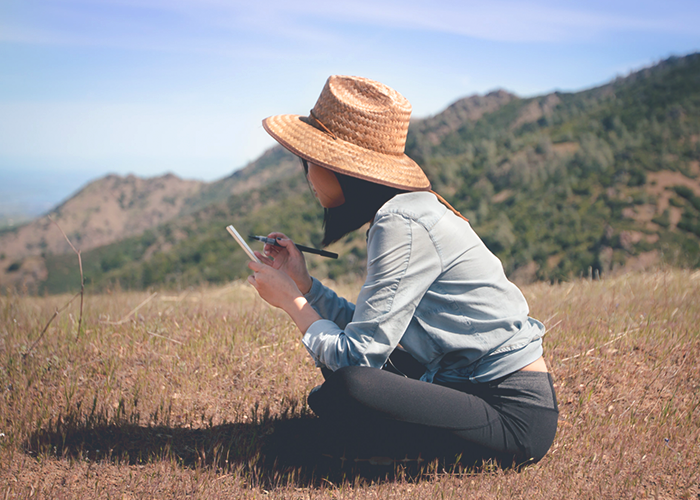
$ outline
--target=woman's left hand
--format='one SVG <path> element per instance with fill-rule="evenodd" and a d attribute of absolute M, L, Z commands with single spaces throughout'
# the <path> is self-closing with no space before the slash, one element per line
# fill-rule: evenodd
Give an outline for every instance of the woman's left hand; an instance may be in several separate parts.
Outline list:
<path fill-rule="evenodd" d="M 296 324 L 301 332 L 305 333 L 311 324 L 321 319 L 317 312 L 309 305 L 293 279 L 284 272 L 266 264 L 250 261 L 247 266 L 255 273 L 247 278 L 249 283 L 255 287 L 261 297 L 271 305 L 284 310 Z"/>
<path fill-rule="evenodd" d="M 286 310 L 295 299 L 303 296 L 293 279 L 284 272 L 274 268 L 272 266 L 251 261 L 247 266 L 255 273 L 247 278 L 249 283 L 253 285 L 264 300 L 274 306 Z"/>

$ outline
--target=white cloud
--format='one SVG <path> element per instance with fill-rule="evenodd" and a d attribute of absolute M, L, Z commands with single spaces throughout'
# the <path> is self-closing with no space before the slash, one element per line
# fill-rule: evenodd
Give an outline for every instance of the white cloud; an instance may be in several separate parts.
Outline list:
<path fill-rule="evenodd" d="M 111 162 L 134 159 L 163 164 L 207 162 L 234 168 L 254 158 L 272 142 L 260 127 L 260 117 L 279 112 L 306 112 L 315 100 L 325 77 L 335 72 L 362 74 L 393 84 L 413 101 L 416 117 L 434 113 L 460 95 L 505 86 L 519 93 L 532 93 L 555 86 L 580 87 L 614 76 L 609 68 L 628 68 L 652 62 L 643 58 L 666 56 L 653 51 L 675 49 L 688 43 L 657 43 L 680 34 L 697 43 L 700 4 L 669 1 L 590 2 L 542 0 L 515 1 L 403 0 L 96 0 L 47 0 L 40 2 L 0 0 L 0 48 L 11 57 L 0 68 L 0 155 L 43 161 Z M 527 48 L 521 42 L 545 42 L 545 56 Z M 601 42 L 617 37 L 631 40 L 625 47 Z M 650 40 L 648 48 L 631 52 L 639 40 Z M 504 43 L 482 43 L 474 40 L 487 40 Z"/>
<path fill-rule="evenodd" d="M 350 24 L 357 28 L 374 26 L 455 34 L 479 39 L 507 42 L 554 42 L 587 40 L 607 34 L 634 31 L 696 35 L 700 18 L 696 4 L 683 2 L 656 4 L 621 2 L 589 6 L 585 3 L 567 4 L 539 1 L 492 0 L 488 2 L 445 0 L 426 2 L 422 0 L 357 0 L 349 1 L 309 0 L 235 1 L 213 0 L 104 0 L 99 2 L 71 0 L 56 0 L 42 5 L 17 3 L 12 11 L 0 8 L 0 39 L 25 42 L 29 40 L 39 43 L 98 44 L 136 48 L 204 50 L 236 45 L 230 41 L 243 31 L 260 37 L 258 44 L 264 46 L 266 37 L 275 40 L 285 39 L 310 43 L 329 43 L 340 35 L 333 27 Z"/>

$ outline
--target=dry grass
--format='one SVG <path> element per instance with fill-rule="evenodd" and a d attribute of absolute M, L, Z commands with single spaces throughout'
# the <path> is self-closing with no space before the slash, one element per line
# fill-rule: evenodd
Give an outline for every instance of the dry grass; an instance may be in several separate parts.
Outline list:
<path fill-rule="evenodd" d="M 700 498 L 700 272 L 669 271 L 555 285 L 535 284 L 524 288 L 534 316 L 547 322 L 546 357 L 557 385 L 561 413 L 559 431 L 548 457 L 520 472 L 490 468 L 477 472 L 447 472 L 434 464 L 417 476 L 404 475 L 400 469 L 390 477 L 373 479 L 349 473 L 343 477 L 306 466 L 290 467 L 274 463 L 266 443 L 286 431 L 302 457 L 304 440 L 288 429 L 315 422 L 305 404 L 306 393 L 323 379 L 311 363 L 292 324 L 284 316 L 261 303 L 247 286 L 239 284 L 174 296 L 162 293 L 144 303 L 148 293 L 118 293 L 86 297 L 83 332 L 77 336 L 77 305 L 63 311 L 34 348 L 30 348 L 55 310 L 67 302 L 67 297 L 40 298 L 7 296 L 0 297 L 0 498 L 182 498 L 255 497 L 282 498 Z"/>

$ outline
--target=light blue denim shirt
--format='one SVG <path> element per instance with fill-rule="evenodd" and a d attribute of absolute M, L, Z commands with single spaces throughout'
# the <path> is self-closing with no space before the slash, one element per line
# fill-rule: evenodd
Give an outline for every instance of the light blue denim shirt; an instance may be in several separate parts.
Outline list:
<path fill-rule="evenodd" d="M 489 251 L 467 222 L 449 210 L 429 191 L 397 195 L 379 210 L 368 233 L 367 246 L 367 277 L 355 305 L 338 296 L 315 279 L 306 299 L 322 318 L 310 325 L 302 340 L 317 365 L 333 370 L 352 365 L 381 368 L 398 345 L 426 367 L 422 380 L 430 382 L 491 381 L 523 368 L 541 356 L 544 325 L 528 316 L 528 305 L 520 290 L 507 279 L 500 260 Z"/>

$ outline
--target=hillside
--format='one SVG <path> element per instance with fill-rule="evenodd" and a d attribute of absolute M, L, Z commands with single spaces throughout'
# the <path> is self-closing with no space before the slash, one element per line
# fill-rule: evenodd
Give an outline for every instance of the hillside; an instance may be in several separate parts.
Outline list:
<path fill-rule="evenodd" d="M 160 177 L 145 179 L 131 175 L 127 177 L 109 175 L 90 183 L 48 214 L 60 225 L 73 241 L 86 251 L 142 232 L 146 229 L 167 221 L 181 211 L 186 199 L 201 190 L 203 182 L 180 179 L 171 174 Z M 69 245 L 45 216 L 12 231 L 0 235 L 0 244 L 6 256 L 11 258 L 21 255 L 39 255 L 43 252 L 64 253 L 70 250 Z"/>
<path fill-rule="evenodd" d="M 171 219 L 181 211 L 187 198 L 201 190 L 203 182 L 183 180 L 171 174 L 146 180 L 132 175 L 125 177 L 110 175 L 90 183 L 48 214 L 67 234 L 75 245 L 85 251 L 112 243 L 137 234 Z M 0 284 L 17 283 L 30 284 L 36 280 L 46 279 L 46 271 L 42 256 L 48 254 L 61 254 L 70 251 L 70 247 L 56 226 L 45 216 L 11 230 L 0 233 L 1 262 L 5 265 L 0 266 Z"/>
<path fill-rule="evenodd" d="M 142 178 L 132 175 L 127 176 L 109 175 L 88 184 L 48 214 L 18 227 L 0 232 L 0 287 L 13 286 L 35 288 L 50 278 L 45 260 L 74 255 L 60 231 L 48 218 L 55 220 L 82 253 L 139 236 L 167 222 L 199 211 L 210 205 L 226 201 L 230 196 L 258 189 L 275 179 L 283 179 L 298 172 L 298 162 L 280 148 L 273 148 L 244 168 L 227 177 L 211 183 L 181 179 L 172 174 L 151 178 Z"/>
<path fill-rule="evenodd" d="M 406 152 L 424 167 L 434 188 L 466 215 L 489 247 L 501 258 L 509 276 L 518 281 L 565 280 L 578 276 L 662 265 L 700 267 L 700 53 L 680 58 L 673 58 L 596 88 L 576 93 L 558 92 L 526 99 L 501 91 L 459 100 L 438 115 L 411 123 Z M 192 197 L 181 216 L 127 239 L 84 253 L 88 283 L 97 288 L 118 285 L 135 289 L 162 284 L 178 287 L 201 282 L 222 282 L 246 276 L 245 258 L 222 228 L 233 221 L 242 232 L 264 233 L 280 228 L 301 243 L 319 245 L 322 211 L 311 195 L 295 159 L 277 146 L 244 170 L 201 189 Z M 336 279 L 363 273 L 364 234 L 359 231 L 335 245 L 342 256 L 338 261 L 310 257 L 308 262 L 318 276 Z M 47 253 L 48 278 L 41 287 L 52 292 L 77 286 L 73 256 Z"/>
<path fill-rule="evenodd" d="M 468 121 L 435 144 L 419 134 L 412 135 L 409 154 L 424 166 L 437 191 L 444 193 L 471 221 L 490 248 L 501 257 L 510 275 L 526 281 L 534 279 L 563 279 L 589 272 L 606 272 L 622 267 L 635 268 L 663 262 L 683 266 L 700 266 L 698 211 L 700 207 L 700 54 L 695 54 L 682 58 L 674 58 L 601 87 L 578 93 L 556 93 L 530 99 L 514 99 L 477 121 Z"/>
<path fill-rule="evenodd" d="M 185 208 L 181 211 L 180 215 L 192 214 L 213 204 L 224 202 L 232 195 L 237 195 L 253 191 L 275 181 L 288 178 L 299 174 L 299 161 L 279 146 L 268 150 L 257 159 L 245 167 L 224 178 L 206 185 L 195 195 L 188 199 Z"/>

